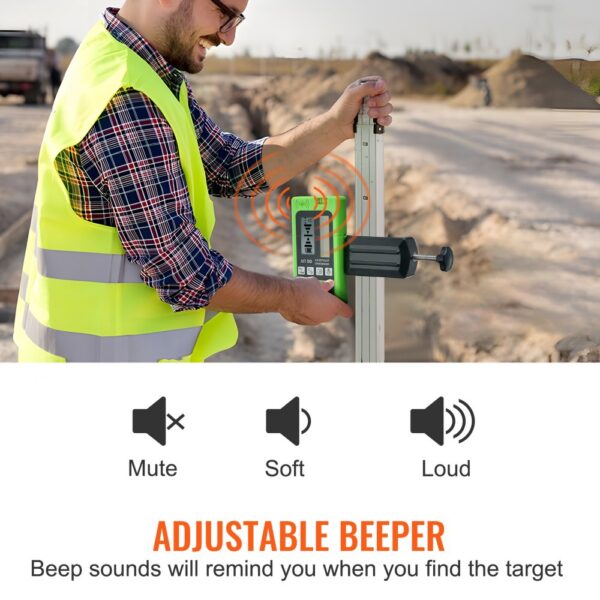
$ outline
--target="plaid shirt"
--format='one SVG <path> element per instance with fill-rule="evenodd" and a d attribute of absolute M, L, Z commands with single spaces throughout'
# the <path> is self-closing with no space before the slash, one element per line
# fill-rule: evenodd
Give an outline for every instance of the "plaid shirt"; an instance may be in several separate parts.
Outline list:
<path fill-rule="evenodd" d="M 56 160 L 58 172 L 69 193 L 73 209 L 79 216 L 89 221 L 116 227 L 128 259 L 140 266 L 142 280 L 157 291 L 161 300 L 171 305 L 175 311 L 200 308 L 207 305 L 216 291 L 232 277 L 231 265 L 220 253 L 210 249 L 196 225 L 173 131 L 155 104 L 146 96 L 135 90 L 120 90 L 113 98 L 91 130 L 79 144 L 62 152 Z M 107 9 L 104 14 L 105 27 L 118 40 L 136 52 L 149 63 L 178 99 L 181 84 L 187 85 L 191 113 L 206 174 L 209 194 L 222 197 L 232 196 L 242 177 L 245 179 L 240 193 L 244 195 L 267 188 L 262 163 L 262 149 L 265 139 L 248 143 L 229 133 L 222 132 L 198 104 L 186 79 L 173 67 L 141 36 L 116 17 L 118 9 Z"/>

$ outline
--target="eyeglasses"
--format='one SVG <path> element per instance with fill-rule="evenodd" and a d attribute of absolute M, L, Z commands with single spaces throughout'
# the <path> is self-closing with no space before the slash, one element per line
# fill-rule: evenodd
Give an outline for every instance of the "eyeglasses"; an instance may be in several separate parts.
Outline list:
<path fill-rule="evenodd" d="M 220 28 L 219 30 L 221 33 L 225 33 L 239 26 L 245 19 L 244 15 L 235 11 L 231 8 L 226 5 L 220 0 L 211 0 L 228 19 Z"/>

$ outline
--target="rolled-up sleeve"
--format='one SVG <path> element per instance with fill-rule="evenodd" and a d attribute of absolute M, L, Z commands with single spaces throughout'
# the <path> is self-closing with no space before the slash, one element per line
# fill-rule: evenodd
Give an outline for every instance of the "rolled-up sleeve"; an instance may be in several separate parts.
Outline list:
<path fill-rule="evenodd" d="M 176 311 L 196 309 L 206 306 L 216 291 L 228 282 L 232 275 L 232 266 L 219 252 L 212 250 L 196 226 L 186 181 L 182 168 L 173 131 L 160 111 L 149 98 L 137 91 L 127 90 L 116 95 L 80 146 L 82 162 L 86 164 L 86 172 L 94 177 L 95 183 L 105 196 L 112 210 L 115 225 L 128 258 L 140 267 L 143 281 L 156 290 L 161 300 L 170 305 Z"/>
<path fill-rule="evenodd" d="M 263 147 L 267 137 L 252 141 L 245 141 L 231 133 L 223 132 L 198 104 L 188 87 L 190 94 L 190 108 L 195 128 L 199 146 L 206 174 L 209 193 L 214 196 L 221 197 L 250 196 L 267 191 L 269 187 L 266 181 L 263 165 Z"/>

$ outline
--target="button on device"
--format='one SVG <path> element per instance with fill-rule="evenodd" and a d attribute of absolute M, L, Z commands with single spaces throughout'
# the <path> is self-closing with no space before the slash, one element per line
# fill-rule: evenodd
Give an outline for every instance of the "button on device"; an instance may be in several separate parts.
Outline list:
<path fill-rule="evenodd" d="M 333 269 L 329 267 L 327 268 L 325 268 L 325 276 L 333 277 Z"/>
<path fill-rule="evenodd" d="M 310 276 L 314 276 L 315 272 L 314 271 L 314 267 L 308 267 L 307 270 L 307 275 Z"/>
<path fill-rule="evenodd" d="M 319 276 L 323 276 L 323 268 L 321 267 L 317 267 L 316 270 L 316 275 Z"/>
<path fill-rule="evenodd" d="M 297 270 L 297 272 L 299 276 L 303 276 L 306 274 L 306 270 L 304 266 L 299 266 Z"/>

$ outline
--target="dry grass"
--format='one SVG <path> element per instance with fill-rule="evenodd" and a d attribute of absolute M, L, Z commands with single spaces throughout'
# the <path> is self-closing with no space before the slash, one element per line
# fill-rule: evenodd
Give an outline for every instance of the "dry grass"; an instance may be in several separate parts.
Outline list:
<path fill-rule="evenodd" d="M 206 60 L 204 72 L 214 74 L 279 76 L 284 75 L 292 75 L 312 66 L 333 70 L 337 74 L 342 74 L 352 69 L 359 61 L 355 59 L 323 59 L 263 57 L 242 57 L 223 58 L 212 56 Z M 600 96 L 600 61 L 589 61 L 577 59 L 567 59 L 561 60 L 549 61 L 563 76 L 580 87 L 585 91 L 595 96 Z M 494 65 L 497 61 L 483 59 L 479 60 L 465 61 L 483 71 Z M 59 68 L 64 73 L 72 57 L 61 56 Z M 442 90 L 431 90 L 435 94 L 445 95 Z"/>
<path fill-rule="evenodd" d="M 246 57 L 219 58 L 214 56 L 207 59 L 204 73 L 239 75 L 265 75 L 269 76 L 284 75 L 292 75 L 308 67 L 315 66 L 333 70 L 338 74 L 342 74 L 350 70 L 358 61 L 354 59 L 315 59 L 301 58 L 297 59 L 272 57 L 268 58 Z M 562 75 L 592 95 L 600 96 L 600 61 L 589 61 L 574 59 L 549 61 Z M 493 66 L 497 61 L 485 59 L 467 61 L 480 70 L 485 70 Z"/>
<path fill-rule="evenodd" d="M 600 96 L 600 61 L 590 61 L 571 59 L 554 61 L 550 62 L 563 76 L 580 87 L 585 91 L 594 96 Z"/>
<path fill-rule="evenodd" d="M 222 74 L 255 75 L 266 75 L 270 76 L 291 75 L 307 67 L 316 66 L 333 70 L 338 74 L 346 72 L 355 65 L 356 61 L 351 59 L 329 60 L 324 60 L 301 58 L 297 59 L 272 57 L 268 58 L 248 57 L 233 57 L 229 59 L 214 57 L 207 58 L 203 73 Z"/>

